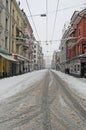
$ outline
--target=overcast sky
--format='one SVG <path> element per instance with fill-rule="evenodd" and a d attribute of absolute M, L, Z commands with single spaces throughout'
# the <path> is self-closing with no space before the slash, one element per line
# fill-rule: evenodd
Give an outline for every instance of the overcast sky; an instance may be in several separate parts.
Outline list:
<path fill-rule="evenodd" d="M 48 14 L 47 21 L 47 31 L 48 29 L 47 37 L 48 45 L 46 45 L 46 17 L 40 17 L 40 14 L 46 13 L 46 0 L 16 0 L 21 2 L 20 7 L 25 11 L 27 16 L 33 29 L 34 35 L 38 41 L 40 40 L 42 41 L 41 44 L 43 48 L 43 52 L 48 61 L 51 56 L 53 51 L 56 50 L 58 50 L 60 42 L 60 40 L 62 36 L 62 31 L 64 27 L 64 24 L 68 25 L 68 24 L 73 13 L 75 11 L 84 9 L 86 6 L 86 0 L 59 0 L 59 3 L 58 2 L 58 0 L 47 0 L 48 6 L 47 10 Z M 25 1 L 28 1 L 28 4 L 30 8 L 31 14 L 32 14 L 35 25 L 35 28 L 32 21 L 31 16 L 27 6 L 27 2 Z M 58 10 L 57 15 L 56 13 L 56 9 Z M 53 31 L 53 29 L 55 25 L 55 29 Z M 58 3 L 58 9 L 57 6 L 57 2 Z M 52 43 L 50 42 L 52 39 Z M 38 16 L 33 16 L 36 15 Z M 54 17 L 57 16 L 56 18 Z M 53 41 L 56 40 L 58 41 Z M 56 23 L 55 21 L 56 19 Z M 36 30 L 35 29 L 36 26 Z M 37 30 L 37 32 L 35 31 Z M 39 35 L 39 37 L 37 36 Z M 38 35 L 37 34 L 38 32 Z"/>

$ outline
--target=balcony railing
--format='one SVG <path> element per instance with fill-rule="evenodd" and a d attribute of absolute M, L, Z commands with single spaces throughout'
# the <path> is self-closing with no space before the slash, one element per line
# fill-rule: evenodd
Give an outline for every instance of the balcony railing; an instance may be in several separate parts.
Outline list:
<path fill-rule="evenodd" d="M 77 37 L 70 37 L 66 38 L 66 44 L 69 46 L 73 47 L 76 43 L 76 41 Z"/>
<path fill-rule="evenodd" d="M 19 40 L 17 40 L 16 45 L 23 45 L 25 43 L 23 41 Z"/>
<path fill-rule="evenodd" d="M 29 46 L 25 44 L 23 44 L 23 46 L 24 50 L 30 49 L 29 48 Z"/>

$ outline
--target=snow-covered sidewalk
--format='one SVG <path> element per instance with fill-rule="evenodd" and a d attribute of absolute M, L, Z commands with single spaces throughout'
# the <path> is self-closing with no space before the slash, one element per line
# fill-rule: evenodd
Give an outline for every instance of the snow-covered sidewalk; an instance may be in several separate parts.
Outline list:
<path fill-rule="evenodd" d="M 71 89 L 79 96 L 83 98 L 84 99 L 86 99 L 86 84 L 85 80 L 86 80 L 85 78 L 77 78 L 69 75 L 61 72 L 59 71 L 54 71 L 61 79 L 68 83 L 68 85 L 70 88 Z"/>
<path fill-rule="evenodd" d="M 41 78 L 46 74 L 46 70 L 43 70 L 39 71 L 35 71 L 21 75 L 8 78 L 0 79 L 0 100 L 4 99 L 5 98 L 9 97 L 15 94 L 21 90 L 26 88 L 34 84 L 35 82 L 40 81 Z"/>

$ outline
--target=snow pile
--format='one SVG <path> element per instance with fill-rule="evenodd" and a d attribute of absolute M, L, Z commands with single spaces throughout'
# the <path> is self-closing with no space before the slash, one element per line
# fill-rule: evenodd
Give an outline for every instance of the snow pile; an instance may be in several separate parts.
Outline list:
<path fill-rule="evenodd" d="M 0 100 L 4 99 L 5 98 L 9 97 L 20 91 L 21 89 L 25 89 L 25 88 L 30 86 L 41 79 L 46 73 L 46 70 L 42 70 L 40 71 L 36 71 L 28 73 L 21 75 L 8 78 L 0 79 Z"/>
<path fill-rule="evenodd" d="M 77 78 L 69 75 L 61 72 L 59 71 L 54 71 L 61 79 L 68 83 L 69 87 L 77 94 L 81 97 L 86 99 L 86 81 L 85 83 L 86 79 L 84 78 Z"/>

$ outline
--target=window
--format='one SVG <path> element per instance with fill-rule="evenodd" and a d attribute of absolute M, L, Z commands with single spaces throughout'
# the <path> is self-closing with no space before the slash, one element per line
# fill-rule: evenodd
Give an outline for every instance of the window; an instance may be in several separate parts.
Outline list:
<path fill-rule="evenodd" d="M 8 11 L 8 0 L 6 0 L 6 8 Z"/>
<path fill-rule="evenodd" d="M 5 47 L 7 50 L 8 39 L 9 38 L 5 37 Z"/>
<path fill-rule="evenodd" d="M 36 63 L 36 60 L 34 60 L 34 63 Z"/>
<path fill-rule="evenodd" d="M 12 41 L 12 53 L 14 49 L 14 41 Z"/>
<path fill-rule="evenodd" d="M 8 30 L 8 18 L 6 18 L 6 24 L 5 27 L 6 25 L 6 30 Z"/>
<path fill-rule="evenodd" d="M 76 65 L 74 65 L 74 70 L 76 73 Z"/>
<path fill-rule="evenodd" d="M 36 48 L 36 45 L 34 45 L 34 48 Z"/>
<path fill-rule="evenodd" d="M 1 14 L 1 9 L 0 12 L 0 25 L 1 23 L 1 17 L 2 19 Z"/>
<path fill-rule="evenodd" d="M 78 35 L 80 36 L 80 28 L 78 31 Z"/>
<path fill-rule="evenodd" d="M 34 50 L 34 53 L 36 53 L 36 50 Z"/>
<path fill-rule="evenodd" d="M 34 55 L 34 58 L 36 58 L 36 55 Z"/>
<path fill-rule="evenodd" d="M 19 26 L 19 17 L 17 15 L 17 23 Z"/>
<path fill-rule="evenodd" d="M 80 71 L 80 65 L 77 65 L 77 71 Z"/>
<path fill-rule="evenodd" d="M 14 36 L 14 25 L 12 25 L 12 36 Z"/>
<path fill-rule="evenodd" d="M 13 11 L 13 18 L 15 14 L 14 8 Z"/>
<path fill-rule="evenodd" d="M 2 46 L 1 39 L 1 32 L 0 35 L 0 48 Z"/>

